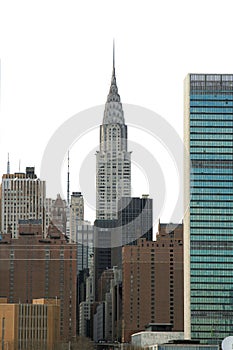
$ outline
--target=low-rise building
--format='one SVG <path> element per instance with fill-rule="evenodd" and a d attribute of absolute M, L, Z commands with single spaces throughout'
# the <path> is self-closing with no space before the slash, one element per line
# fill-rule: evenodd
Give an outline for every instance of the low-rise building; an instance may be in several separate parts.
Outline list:
<path fill-rule="evenodd" d="M 144 331 L 133 334 L 132 333 L 131 340 L 132 345 L 137 346 L 142 348 L 146 348 L 150 346 L 157 346 L 155 345 L 166 343 L 172 340 L 183 340 L 184 338 L 184 332 L 164 331 Z"/>
<path fill-rule="evenodd" d="M 38 349 L 51 350 L 55 349 L 57 343 L 60 339 L 60 300 L 56 299 L 43 299 L 33 300 L 31 304 L 13 304 L 7 303 L 6 298 L 1 298 L 0 303 L 0 341 L 2 345 L 2 349 L 13 350 L 23 349 L 24 350 Z"/>

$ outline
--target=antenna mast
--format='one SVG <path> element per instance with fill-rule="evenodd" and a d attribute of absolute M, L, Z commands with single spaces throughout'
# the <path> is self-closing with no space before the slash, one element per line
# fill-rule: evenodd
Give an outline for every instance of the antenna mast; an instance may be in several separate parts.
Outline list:
<path fill-rule="evenodd" d="M 70 160 L 69 155 L 69 150 L 68 152 L 68 164 L 67 179 L 67 206 L 69 207 L 70 191 L 70 179 L 69 164 L 69 158 Z"/>
<path fill-rule="evenodd" d="M 9 154 L 8 152 L 8 156 L 7 167 L 7 174 L 10 174 L 10 163 L 9 158 Z"/>

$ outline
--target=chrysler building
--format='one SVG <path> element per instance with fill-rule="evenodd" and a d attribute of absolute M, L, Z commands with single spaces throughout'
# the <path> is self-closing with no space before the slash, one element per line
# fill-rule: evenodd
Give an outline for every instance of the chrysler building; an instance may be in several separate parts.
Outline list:
<path fill-rule="evenodd" d="M 116 82 L 115 67 L 115 57 L 114 46 L 113 48 L 113 68 L 110 89 L 105 107 L 102 125 L 100 127 L 100 148 L 96 155 L 96 218 L 102 220 L 112 220 L 117 219 L 117 210 L 118 200 L 122 197 L 131 197 L 131 152 L 128 152 L 127 147 L 127 126 L 125 125 L 124 114 Z"/>

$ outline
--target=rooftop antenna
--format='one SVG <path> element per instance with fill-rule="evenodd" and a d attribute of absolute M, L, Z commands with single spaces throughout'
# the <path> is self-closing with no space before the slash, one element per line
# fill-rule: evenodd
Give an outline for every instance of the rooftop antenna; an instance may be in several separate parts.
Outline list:
<path fill-rule="evenodd" d="M 9 154 L 8 152 L 8 156 L 7 167 L 7 174 L 10 174 L 10 163 L 9 158 Z"/>
<path fill-rule="evenodd" d="M 70 160 L 69 155 L 69 149 L 68 151 L 68 165 L 67 180 L 67 206 L 69 207 L 70 189 L 70 179 L 69 164 L 69 158 Z"/>
<path fill-rule="evenodd" d="M 20 172 L 21 160 L 19 160 L 19 174 Z"/>

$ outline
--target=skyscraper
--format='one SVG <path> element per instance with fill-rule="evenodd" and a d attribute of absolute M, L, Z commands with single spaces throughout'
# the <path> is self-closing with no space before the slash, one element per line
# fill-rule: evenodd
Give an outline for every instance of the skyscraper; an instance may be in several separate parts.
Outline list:
<path fill-rule="evenodd" d="M 185 141 L 187 153 L 185 160 L 185 196 L 189 207 L 185 216 L 184 225 L 185 297 L 185 335 L 205 342 L 219 342 L 233 332 L 233 258 L 232 254 L 233 244 L 233 75 L 227 74 L 189 74 L 185 81 Z"/>
<path fill-rule="evenodd" d="M 142 195 L 142 198 L 136 197 L 123 197 L 119 200 L 118 207 L 118 221 L 117 226 L 121 227 L 122 233 L 121 231 L 122 240 L 121 245 L 132 244 L 132 243 L 136 244 L 136 240 L 142 236 L 148 240 L 152 240 L 153 216 L 153 200 L 147 195 Z"/>
<path fill-rule="evenodd" d="M 96 218 L 102 220 L 111 220 L 117 218 L 117 204 L 119 199 L 124 196 L 128 197 L 131 193 L 131 154 L 127 149 L 127 126 L 125 125 L 124 114 L 116 82 L 115 68 L 114 49 L 113 51 L 113 69 L 110 89 L 105 106 L 103 121 L 102 125 L 100 127 L 100 148 L 96 155 Z"/>
<path fill-rule="evenodd" d="M 142 195 L 142 198 L 136 197 L 123 197 L 119 200 L 118 205 L 118 218 L 116 224 L 118 228 L 118 232 L 117 236 L 115 240 L 116 243 L 111 253 L 112 257 L 112 262 L 113 266 L 122 267 L 122 246 L 129 244 L 137 244 L 137 239 L 141 238 L 145 238 L 151 241 L 153 234 L 153 200 L 147 195 Z"/>
<path fill-rule="evenodd" d="M 82 223 L 84 220 L 84 202 L 83 195 L 79 192 L 72 192 L 70 206 L 69 210 L 70 236 L 70 241 L 72 242 L 76 242 L 77 240 L 77 233 L 78 225 L 82 225 Z"/>
<path fill-rule="evenodd" d="M 45 230 L 45 181 L 40 180 L 36 175 L 33 167 L 27 167 L 25 173 L 4 174 L 2 178 L 1 193 L 1 229 L 2 233 L 10 233 L 13 239 L 18 237 L 18 225 L 20 220 L 32 219 L 41 220 L 43 227 L 43 233 Z"/>

